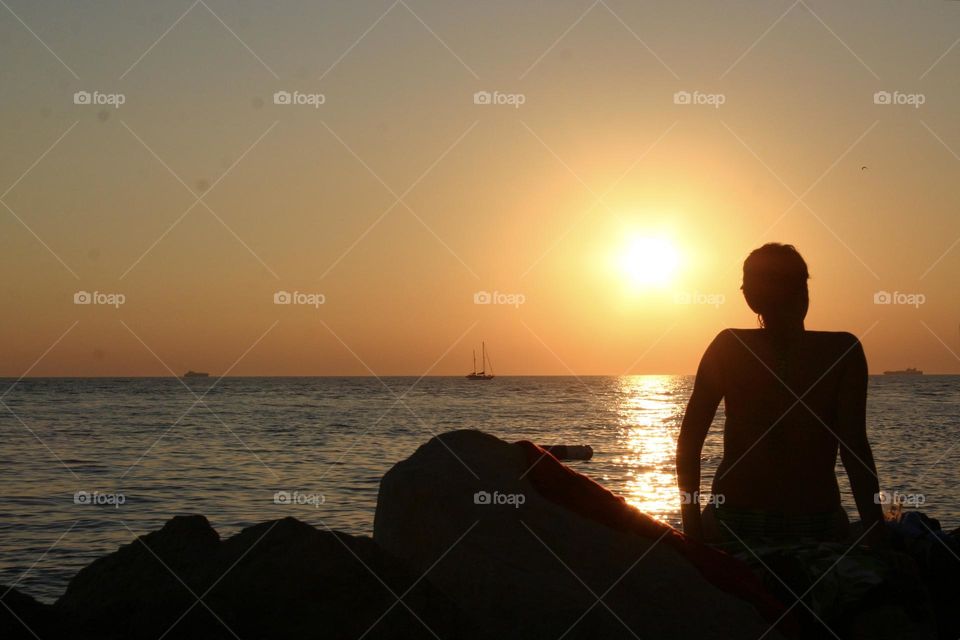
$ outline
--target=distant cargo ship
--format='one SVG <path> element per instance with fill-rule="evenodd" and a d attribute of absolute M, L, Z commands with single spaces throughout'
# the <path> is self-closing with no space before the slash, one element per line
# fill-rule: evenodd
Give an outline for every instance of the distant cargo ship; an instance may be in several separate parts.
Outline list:
<path fill-rule="evenodd" d="M 904 370 L 897 370 L 883 371 L 884 375 L 923 375 L 923 371 L 915 368 L 908 368 Z"/>
<path fill-rule="evenodd" d="M 183 378 L 204 378 L 209 377 L 209 373 L 205 372 L 196 372 L 191 370 L 184 374 Z"/>

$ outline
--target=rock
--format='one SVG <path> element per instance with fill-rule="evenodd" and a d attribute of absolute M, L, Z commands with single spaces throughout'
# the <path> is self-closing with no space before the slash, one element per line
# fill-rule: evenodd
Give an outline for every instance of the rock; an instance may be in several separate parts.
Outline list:
<path fill-rule="evenodd" d="M 71 638 L 158 638 L 166 632 L 165 638 L 275 638 L 358 637 L 367 632 L 366 638 L 416 638 L 453 637 L 463 625 L 460 611 L 426 582 L 418 582 L 400 605 L 392 594 L 403 595 L 415 582 L 417 577 L 367 538 L 320 530 L 292 518 L 261 523 L 222 541 L 202 515 L 172 518 L 161 530 L 141 537 L 112 554 L 96 560 L 77 574 L 55 607 L 72 622 Z"/>
<path fill-rule="evenodd" d="M 197 601 L 191 592 L 202 594 L 215 561 L 220 538 L 203 516 L 178 516 L 167 522 L 161 530 L 139 537 L 133 542 L 106 556 L 99 558 L 83 569 L 71 580 L 64 594 L 56 603 L 57 608 L 75 622 L 78 633 L 109 638 L 158 636 L 176 623 L 180 630 L 222 637 L 216 621 L 202 608 L 190 607 Z"/>
<path fill-rule="evenodd" d="M 0 584 L 0 638 L 11 640 L 66 637 L 66 628 L 58 612 L 53 606 L 41 603 L 30 596 L 22 593 L 14 588 Z"/>
<path fill-rule="evenodd" d="M 221 567 L 236 565 L 210 593 L 210 601 L 214 609 L 232 610 L 242 638 L 271 637 L 310 638 L 319 634 L 323 637 L 368 638 L 427 638 L 456 636 L 462 626 L 461 615 L 454 605 L 426 582 L 415 583 L 417 576 L 374 544 L 370 537 L 356 537 L 337 532 L 321 531 L 291 518 L 248 528 L 223 544 Z M 401 603 L 396 601 L 412 587 Z"/>
<path fill-rule="evenodd" d="M 630 534 L 621 533 L 576 515 L 541 497 L 524 477 L 528 464 L 521 448 L 477 431 L 454 431 L 432 439 L 409 458 L 395 465 L 381 480 L 374 526 L 374 541 L 386 551 L 402 559 L 456 602 L 476 622 L 477 637 L 488 638 L 665 638 L 734 639 L 779 638 L 750 605 L 712 586 L 692 565 L 667 546 Z"/>
<path fill-rule="evenodd" d="M 903 607 L 891 605 L 871 606 L 867 611 L 852 617 L 841 631 L 842 637 L 848 640 L 935 640 L 939 638 L 954 638 L 955 636 L 938 635 L 936 629 L 910 617 Z"/>

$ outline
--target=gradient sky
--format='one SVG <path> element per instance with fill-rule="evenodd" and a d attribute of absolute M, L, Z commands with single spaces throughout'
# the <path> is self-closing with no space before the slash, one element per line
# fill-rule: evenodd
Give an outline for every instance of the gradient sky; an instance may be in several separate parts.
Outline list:
<path fill-rule="evenodd" d="M 960 191 L 960 2 L 659 2 L 390 2 L 37 2 L 6 0 L 0 11 L 0 305 L 0 376 L 165 375 L 196 369 L 235 375 L 430 375 L 467 373 L 472 349 L 486 339 L 497 374 L 692 373 L 706 344 L 721 327 L 757 324 L 739 294 L 739 267 L 747 252 L 766 241 L 793 242 L 810 262 L 812 303 L 807 328 L 850 331 L 863 337 L 872 371 L 910 366 L 943 373 L 959 371 Z M 680 254 L 679 270 L 666 286 L 635 288 L 614 265 L 625 243 L 636 235 L 669 238 Z M 322 307 L 273 304 L 278 290 L 324 294 Z M 75 291 L 123 293 L 121 307 L 73 304 Z M 524 95 L 523 106 L 473 104 L 473 93 L 482 90 Z M 324 94 L 322 106 L 273 104 L 277 90 Z M 124 94 L 121 107 L 73 104 L 76 91 Z M 473 304 L 475 291 L 495 291 L 523 295 L 521 306 Z M 723 94 L 722 106 L 674 104 L 677 91 Z M 874 104 L 877 90 L 923 95 L 921 106 Z M 873 303 L 878 290 L 923 295 L 923 305 Z M 721 305 L 679 304 L 686 292 L 725 296 Z"/>

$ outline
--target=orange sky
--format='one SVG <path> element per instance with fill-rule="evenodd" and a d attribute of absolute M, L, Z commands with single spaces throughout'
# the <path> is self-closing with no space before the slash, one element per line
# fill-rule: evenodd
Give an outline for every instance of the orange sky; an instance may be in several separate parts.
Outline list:
<path fill-rule="evenodd" d="M 281 10 L 209 2 L 191 9 L 128 1 L 90 7 L 12 2 L 0 16 L 0 157 L 1 375 L 113 376 L 164 375 L 197 368 L 215 375 L 458 375 L 469 371 L 471 350 L 486 339 L 497 374 L 692 373 L 705 344 L 724 326 L 756 326 L 739 293 L 739 265 L 750 250 L 769 240 L 794 243 L 812 270 L 809 328 L 862 334 L 872 371 L 910 366 L 943 373 L 960 371 L 960 300 L 956 295 L 960 261 L 958 86 L 960 3 L 665 3 L 658 7 L 570 2 L 517 6 L 513 3 L 420 2 L 325 6 L 290 2 Z M 677 270 L 663 283 L 636 286 L 620 262 L 625 248 L 637 238 L 662 238 L 677 251 Z M 79 291 L 123 295 L 123 305 L 73 303 Z M 313 295 L 324 304 L 274 304 L 278 290 Z M 499 292 L 497 301 L 523 304 L 474 304 L 480 291 Z M 893 304 L 875 304 L 874 297 L 886 290 Z"/>

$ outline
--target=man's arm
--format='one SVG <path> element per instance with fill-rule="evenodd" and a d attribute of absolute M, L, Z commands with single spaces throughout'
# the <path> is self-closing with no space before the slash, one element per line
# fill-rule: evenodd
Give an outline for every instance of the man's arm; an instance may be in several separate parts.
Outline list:
<path fill-rule="evenodd" d="M 677 443 L 676 464 L 678 483 L 682 498 L 681 515 L 685 534 L 702 541 L 703 536 L 699 501 L 700 479 L 701 474 L 700 459 L 703 444 L 723 395 L 720 359 L 720 342 L 724 334 L 720 333 L 714 340 L 705 352 L 698 369 L 693 391 L 685 413 Z"/>
<path fill-rule="evenodd" d="M 867 364 L 864 352 L 859 340 L 851 336 L 855 342 L 849 350 L 841 379 L 838 410 L 838 432 L 840 456 L 847 473 L 864 530 L 872 530 L 864 540 L 873 543 L 881 543 L 884 538 L 885 530 L 882 525 L 883 511 L 876 498 L 879 492 L 879 482 L 873 457 L 866 433 L 866 405 L 868 378 Z"/>

